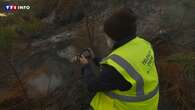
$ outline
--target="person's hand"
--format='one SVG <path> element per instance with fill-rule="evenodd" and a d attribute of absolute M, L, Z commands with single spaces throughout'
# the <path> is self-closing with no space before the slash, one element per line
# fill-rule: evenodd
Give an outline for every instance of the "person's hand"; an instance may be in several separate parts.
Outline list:
<path fill-rule="evenodd" d="M 84 55 L 81 55 L 79 59 L 80 63 L 83 64 L 88 64 L 89 63 L 87 58 L 84 57 Z"/>

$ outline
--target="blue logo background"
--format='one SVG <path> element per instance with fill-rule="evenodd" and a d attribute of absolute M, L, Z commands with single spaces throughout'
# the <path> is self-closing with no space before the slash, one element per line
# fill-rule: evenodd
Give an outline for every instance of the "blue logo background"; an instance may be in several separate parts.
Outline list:
<path fill-rule="evenodd" d="M 3 6 L 3 10 L 7 12 L 12 11 L 10 9 L 10 5 L 12 4 L 4 4 Z"/>

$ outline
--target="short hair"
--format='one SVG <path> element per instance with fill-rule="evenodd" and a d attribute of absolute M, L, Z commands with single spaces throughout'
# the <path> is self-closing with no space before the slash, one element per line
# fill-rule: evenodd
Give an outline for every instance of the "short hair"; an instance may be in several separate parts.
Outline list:
<path fill-rule="evenodd" d="M 131 37 L 133 39 L 136 35 L 137 28 L 136 23 L 137 17 L 136 15 L 131 9 L 127 8 L 123 8 L 114 13 L 107 19 L 105 20 L 104 25 L 104 31 L 109 37 L 115 41 L 119 40 L 125 37 Z"/>

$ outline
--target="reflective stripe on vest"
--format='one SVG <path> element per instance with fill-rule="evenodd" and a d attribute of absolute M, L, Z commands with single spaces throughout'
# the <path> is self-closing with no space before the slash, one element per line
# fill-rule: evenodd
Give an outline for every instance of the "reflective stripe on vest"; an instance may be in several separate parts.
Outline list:
<path fill-rule="evenodd" d="M 157 94 L 159 89 L 159 86 L 157 85 L 154 90 L 149 93 L 145 95 L 144 92 L 144 82 L 142 77 L 128 62 L 121 57 L 117 55 L 114 54 L 108 57 L 109 58 L 111 59 L 123 68 L 136 82 L 136 96 L 129 96 L 119 95 L 112 92 L 107 92 L 106 94 L 111 97 L 117 99 L 124 101 L 134 101 L 132 102 L 139 101 L 143 101 L 151 98 Z"/>

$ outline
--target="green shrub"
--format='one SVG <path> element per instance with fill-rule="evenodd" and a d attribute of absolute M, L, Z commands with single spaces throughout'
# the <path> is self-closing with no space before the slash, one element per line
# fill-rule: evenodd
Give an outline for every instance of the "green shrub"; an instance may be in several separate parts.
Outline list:
<path fill-rule="evenodd" d="M 18 36 L 16 32 L 15 33 L 15 28 L 12 26 L 9 26 L 5 27 L 0 27 L 0 49 L 5 49 L 9 48 L 11 44 L 13 39 Z"/>
<path fill-rule="evenodd" d="M 175 54 L 169 57 L 168 58 L 168 62 L 172 62 L 183 65 L 184 67 L 184 71 L 185 75 L 184 73 L 185 78 L 186 78 L 190 81 L 195 81 L 195 53 L 193 52 L 189 53 L 186 54 L 186 53 Z"/>
<path fill-rule="evenodd" d="M 34 18 L 30 19 L 32 20 L 27 21 L 23 20 L 19 22 L 16 26 L 19 30 L 20 30 L 26 35 L 31 37 L 39 34 L 43 29 L 46 25 L 46 24 L 41 22 L 41 20 Z"/>
<path fill-rule="evenodd" d="M 33 15 L 39 18 L 43 18 L 49 15 L 52 11 L 54 9 L 58 6 L 58 2 L 62 0 L 32 0 L 31 3 L 31 8 L 32 6 L 31 11 L 33 14 Z M 64 5 L 66 4 L 61 4 Z"/>
<path fill-rule="evenodd" d="M 185 65 L 186 64 L 195 64 L 194 60 L 195 62 L 195 53 L 193 52 L 190 53 L 181 53 L 172 55 L 168 57 L 168 60 L 169 62 L 173 62 Z"/>

